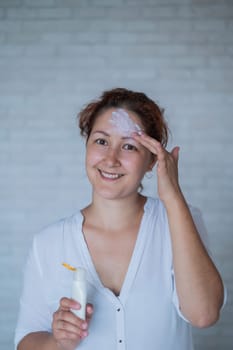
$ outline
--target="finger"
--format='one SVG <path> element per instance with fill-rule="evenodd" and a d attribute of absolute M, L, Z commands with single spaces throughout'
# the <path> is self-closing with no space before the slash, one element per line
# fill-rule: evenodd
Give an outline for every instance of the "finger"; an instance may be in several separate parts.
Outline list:
<path fill-rule="evenodd" d="M 86 321 L 89 323 L 92 317 L 93 313 L 94 309 L 93 311 L 93 305 L 91 304 L 87 304 L 86 309 Z"/>
<path fill-rule="evenodd" d="M 179 154 L 180 149 L 177 145 L 176 148 L 175 146 L 171 152 L 171 154 L 176 163 L 177 164 L 178 164 Z"/>
<path fill-rule="evenodd" d="M 80 336 L 81 337 L 86 336 L 87 334 L 88 323 L 85 321 L 79 318 L 74 314 L 69 311 L 59 310 L 54 313 L 53 322 L 53 329 L 56 331 L 65 331 L 66 333 L 70 333 L 70 332 Z"/>
<path fill-rule="evenodd" d="M 81 306 L 78 302 L 73 299 L 67 298 L 68 297 L 64 297 L 60 299 L 60 309 L 67 310 L 74 309 L 78 310 L 82 307 Z"/>
<path fill-rule="evenodd" d="M 62 330 L 54 330 L 53 334 L 55 339 L 56 339 L 57 342 L 61 341 L 65 341 L 69 340 L 74 341 L 76 342 L 82 338 L 81 336 L 71 332 L 69 332 Z"/>
<path fill-rule="evenodd" d="M 86 321 L 82 321 L 78 326 L 72 323 L 67 322 L 62 320 L 59 320 L 54 328 L 59 331 L 64 331 L 67 333 L 72 333 L 77 335 L 81 337 L 86 336 L 87 334 L 88 325 Z"/>
<path fill-rule="evenodd" d="M 59 319 L 55 324 L 54 328 L 58 331 L 64 331 L 68 333 L 72 333 L 77 334 L 79 335 L 80 331 L 80 328 L 75 325 L 75 324 L 68 322 L 65 320 Z"/>
<path fill-rule="evenodd" d="M 88 333 L 87 331 L 83 331 L 79 329 L 77 332 L 73 332 L 69 329 L 54 329 L 53 327 L 53 334 L 56 341 L 63 341 L 72 340 L 76 342 L 79 341 L 84 338 L 88 335 Z"/>
<path fill-rule="evenodd" d="M 59 323 L 61 321 L 67 322 L 67 323 L 75 325 L 77 327 L 82 328 L 82 324 L 86 321 L 84 321 L 78 317 L 71 311 L 69 309 L 69 311 L 61 309 L 58 309 L 54 314 L 54 318 L 55 322 Z"/>
<path fill-rule="evenodd" d="M 146 148 L 152 153 L 156 155 L 159 153 L 162 147 L 160 143 L 155 139 L 151 138 L 151 137 L 144 133 L 143 133 L 140 135 L 139 135 L 135 133 L 133 136 L 138 142 Z"/>
<path fill-rule="evenodd" d="M 152 154 L 156 155 L 158 163 L 159 162 L 165 161 L 165 160 L 169 154 L 166 149 L 162 146 L 160 142 L 156 140 L 145 134 L 142 134 L 141 138 L 141 142 Z"/>

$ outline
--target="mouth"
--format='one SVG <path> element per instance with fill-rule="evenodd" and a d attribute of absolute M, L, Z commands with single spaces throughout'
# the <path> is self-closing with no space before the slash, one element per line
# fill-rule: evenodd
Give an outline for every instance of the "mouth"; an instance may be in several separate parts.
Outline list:
<path fill-rule="evenodd" d="M 115 180 L 120 178 L 124 175 L 123 174 L 111 173 L 106 172 L 99 169 L 98 170 L 99 172 L 102 177 L 106 179 Z"/>

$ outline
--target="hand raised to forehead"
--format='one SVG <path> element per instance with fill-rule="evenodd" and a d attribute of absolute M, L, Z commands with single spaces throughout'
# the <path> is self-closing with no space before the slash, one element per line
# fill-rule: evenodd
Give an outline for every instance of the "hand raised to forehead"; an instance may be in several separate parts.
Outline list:
<path fill-rule="evenodd" d="M 135 133 L 133 137 L 151 152 L 156 158 L 157 167 L 158 189 L 158 193 L 160 198 L 164 203 L 174 198 L 178 195 L 181 195 L 181 191 L 179 186 L 178 175 L 178 165 L 179 151 L 179 147 L 174 147 L 170 153 L 161 145 L 161 143 L 147 135 L 148 134 L 143 133 L 139 135 Z"/>

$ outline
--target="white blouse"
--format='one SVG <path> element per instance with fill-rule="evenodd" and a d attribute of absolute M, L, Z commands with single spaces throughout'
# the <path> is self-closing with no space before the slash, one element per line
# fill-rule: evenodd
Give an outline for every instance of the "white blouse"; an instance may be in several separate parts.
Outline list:
<path fill-rule="evenodd" d="M 133 253 L 123 285 L 119 296 L 115 296 L 109 289 L 104 287 L 96 271 L 82 232 L 83 217 L 81 212 L 51 225 L 35 236 L 25 270 L 23 291 L 20 302 L 20 309 L 15 337 L 15 346 L 28 333 L 39 331 L 51 331 L 52 314 L 57 310 L 60 298 L 65 296 L 70 297 L 73 274 L 62 266 L 62 262 L 66 262 L 73 266 L 84 267 L 87 271 L 88 288 L 87 301 L 94 305 L 94 312 L 89 329 L 89 334 L 79 345 L 76 349 L 91 350 L 95 349 L 108 350 L 193 350 L 191 327 L 182 315 L 179 309 L 179 303 L 176 291 L 173 271 L 171 243 L 166 211 L 160 199 L 147 198 L 144 208 L 144 213 Z M 205 245 L 206 243 L 206 230 L 199 210 L 190 207 L 196 226 Z"/>

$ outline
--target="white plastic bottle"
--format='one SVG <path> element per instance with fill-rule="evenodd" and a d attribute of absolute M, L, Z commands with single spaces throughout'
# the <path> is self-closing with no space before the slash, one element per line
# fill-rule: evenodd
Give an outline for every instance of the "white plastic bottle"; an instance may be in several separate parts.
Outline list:
<path fill-rule="evenodd" d="M 86 276 L 86 270 L 78 267 L 74 273 L 73 281 L 72 286 L 72 298 L 81 304 L 81 309 L 77 310 L 72 310 L 78 317 L 84 320 L 85 320 L 86 316 L 86 303 L 87 295 Z"/>

